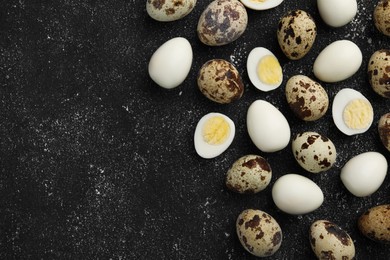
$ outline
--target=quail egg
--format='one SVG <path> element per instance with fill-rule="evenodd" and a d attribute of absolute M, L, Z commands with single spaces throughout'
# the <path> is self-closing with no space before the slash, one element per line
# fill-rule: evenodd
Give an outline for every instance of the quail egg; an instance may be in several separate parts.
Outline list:
<path fill-rule="evenodd" d="M 195 149 L 199 156 L 208 159 L 216 157 L 221 154 L 229 147 L 233 140 L 235 135 L 235 124 L 230 118 L 223 114 L 219 113 L 212 112 L 207 114 L 201 118 L 196 127 L 194 137 L 194 143 Z"/>
<path fill-rule="evenodd" d="M 270 9 L 276 7 L 281 4 L 284 0 L 240 0 L 247 8 L 255 10 L 265 10 Z"/>
<path fill-rule="evenodd" d="M 309 235 L 311 247 L 317 258 L 322 260 L 329 259 L 335 259 L 350 260 L 355 259 L 355 248 L 354 243 L 352 239 L 347 232 L 334 223 L 330 221 L 326 220 L 318 220 L 311 224 L 310 231 L 310 235 Z"/>
<path fill-rule="evenodd" d="M 250 253 L 256 256 L 261 257 L 265 257 L 273 255 L 280 248 L 282 241 L 282 231 L 278 223 L 272 216 L 265 212 L 260 210 L 252 209 L 247 209 L 242 212 L 238 217 L 236 223 L 236 230 L 239 240 L 244 248 Z"/>
<path fill-rule="evenodd" d="M 325 171 L 332 167 L 336 160 L 336 150 L 335 146 L 331 140 L 325 136 L 314 132 L 304 132 L 295 136 L 295 137 L 292 141 L 292 150 L 295 158 L 299 165 L 306 170 L 313 173 L 317 173 Z"/>
<path fill-rule="evenodd" d="M 260 90 L 267 92 L 275 89 L 279 87 L 283 80 L 283 73 L 282 68 L 277 58 L 272 52 L 265 48 L 261 47 L 255 48 L 249 53 L 246 66 L 247 66 L 247 72 L 250 80 L 255 87 Z"/>
<path fill-rule="evenodd" d="M 238 159 L 233 164 L 229 169 L 226 176 L 226 185 L 229 190 L 242 194 L 252 194 L 257 193 L 265 189 L 269 184 L 271 180 L 272 175 L 272 171 L 270 166 L 266 159 L 258 155 L 245 155 Z"/>
<path fill-rule="evenodd" d="M 374 241 L 386 244 L 390 244 L 390 204 L 384 204 L 376 206 L 369 209 L 360 216 L 358 220 L 358 227 L 362 234 L 367 237 Z"/>
<path fill-rule="evenodd" d="M 338 92 L 334 98 L 332 108 L 332 112 L 333 120 L 336 126 L 340 131 L 349 136 L 358 134 L 366 132 L 370 127 L 373 121 L 374 114 L 372 105 L 367 98 L 363 96 L 360 92 L 350 88 L 344 88 Z"/>

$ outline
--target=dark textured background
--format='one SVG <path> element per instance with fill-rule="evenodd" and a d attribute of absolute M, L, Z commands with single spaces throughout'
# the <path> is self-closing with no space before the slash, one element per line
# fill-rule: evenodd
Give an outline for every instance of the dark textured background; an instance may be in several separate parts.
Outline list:
<path fill-rule="evenodd" d="M 152 20 L 145 11 L 145 1 L 138 0 L 96 1 L 62 0 L 52 1 L 2 0 L 0 13 L 0 259 L 254 259 L 241 246 L 235 233 L 235 220 L 241 210 L 254 207 L 268 212 L 280 223 L 284 237 L 280 250 L 274 255 L 274 259 L 306 259 L 314 257 L 308 239 L 308 227 L 317 219 L 331 220 L 349 232 L 355 242 L 357 259 L 390 259 L 390 247 L 372 242 L 361 235 L 356 226 L 358 216 L 369 207 L 390 202 L 390 176 L 373 196 L 362 198 L 354 197 L 344 188 L 339 178 L 340 169 L 349 158 L 362 152 L 374 150 L 383 153 L 389 160 L 389 154 L 380 142 L 377 131 L 377 121 L 382 114 L 390 111 L 389 101 L 375 94 L 369 86 L 366 73 L 367 61 L 375 49 L 390 48 L 389 38 L 379 34 L 374 27 L 372 17 L 375 1 L 359 0 L 359 12 L 351 23 L 339 29 L 331 29 L 320 20 L 315 1 L 286 1 L 277 8 L 262 12 L 248 11 L 249 24 L 243 36 L 227 46 L 209 47 L 200 43 L 195 32 L 199 16 L 210 1 L 199 1 L 191 14 L 179 21 L 163 23 Z M 287 106 L 284 95 L 284 85 L 287 79 L 296 74 L 304 74 L 313 78 L 312 65 L 316 56 L 327 44 L 340 39 L 350 39 L 363 49 L 364 60 L 359 72 L 350 79 L 334 84 L 323 84 L 331 100 L 340 88 L 349 87 L 359 90 L 371 101 L 375 111 L 375 121 L 369 131 L 362 135 L 347 137 L 337 130 L 333 123 L 330 111 L 318 122 L 306 123 L 295 118 Z M 316 131 L 328 136 L 335 144 L 338 151 L 338 161 L 331 170 L 317 175 L 306 172 L 297 165 L 289 147 L 277 153 L 265 154 L 256 149 L 247 135 L 245 120 L 247 108 L 256 99 L 267 99 L 282 111 L 290 123 L 293 135 L 300 131 Z M 194 53 L 193 65 L 187 80 L 176 89 L 166 90 L 155 85 L 148 76 L 147 65 L 152 53 L 164 42 L 176 36 L 186 37 L 191 43 Z M 322 188 L 325 198 L 323 205 L 314 212 L 301 216 L 290 216 L 277 209 L 271 198 L 271 188 L 276 179 L 288 172 L 299 173 L 312 179 Z M 202 64 L 213 57 L 231 61 L 239 70 L 245 83 L 245 93 L 240 101 L 227 105 L 220 105 L 207 100 L 196 87 L 196 75 Z M 298 8 L 308 11 L 317 22 L 318 36 L 310 53 L 300 61 L 289 61 L 282 54 L 276 40 L 276 29 L 279 18 L 288 11 Z M 231 193 L 224 186 L 225 172 L 236 159 L 248 153 L 260 154 L 267 159 L 274 171 L 270 187 L 256 195 L 244 196 Z M 205 114 L 213 111 L 221 112 L 232 118 L 237 128 L 235 139 L 227 151 L 215 159 L 205 160 L 196 155 L 193 145 L 193 135 L 197 121 Z M 259 46 L 266 47 L 276 54 L 284 69 L 284 84 L 276 90 L 268 93 L 259 92 L 250 83 L 244 67 L 249 50 Z"/>

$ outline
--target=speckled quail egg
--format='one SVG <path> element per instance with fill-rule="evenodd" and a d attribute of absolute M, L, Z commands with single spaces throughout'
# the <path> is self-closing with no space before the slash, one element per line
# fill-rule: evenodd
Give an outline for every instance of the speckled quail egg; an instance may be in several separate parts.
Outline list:
<path fill-rule="evenodd" d="M 201 92 L 209 99 L 215 102 L 223 104 L 230 103 L 235 100 L 239 99 L 243 94 L 244 90 L 244 86 L 240 75 L 238 71 L 234 66 L 234 65 L 227 61 L 222 59 L 213 59 L 206 62 L 201 68 L 199 72 L 197 80 L 198 86 Z"/>
<path fill-rule="evenodd" d="M 248 16 L 245 7 L 237 0 L 213 0 L 206 8 L 200 16 L 197 27 L 197 33 L 200 40 L 203 43 L 210 46 L 216 46 L 225 45 L 236 40 L 245 32 L 248 21 Z"/>
<path fill-rule="evenodd" d="M 182 18 L 189 14 L 194 8 L 196 4 L 197 0 L 165 0 L 163 1 L 159 0 L 146 0 L 146 9 L 149 16 L 158 21 L 166 22 L 170 21 L 174 21 Z"/>
<path fill-rule="evenodd" d="M 375 27 L 383 34 L 387 36 L 390 36 L 390 0 L 380 0 L 376 6 L 374 10 L 373 18 L 374 18 Z"/>
<path fill-rule="evenodd" d="M 377 242 L 388 244 L 390 244 L 390 204 L 384 204 L 373 207 L 369 209 L 360 216 L 358 220 L 358 227 L 362 234 L 367 237 Z"/>
<path fill-rule="evenodd" d="M 244 248 L 250 253 L 256 256 L 261 257 L 265 257 L 273 255 L 280 247 L 282 242 L 282 231 L 278 223 L 272 216 L 265 212 L 260 210 L 252 209 L 247 209 L 242 212 L 238 217 L 236 223 L 236 230 L 239 240 Z"/>
<path fill-rule="evenodd" d="M 272 52 L 265 48 L 261 47 L 255 48 L 249 53 L 246 66 L 248 75 L 251 82 L 257 89 L 267 92 L 275 89 L 280 86 L 283 80 L 283 73 L 282 68 L 277 58 Z"/>
<path fill-rule="evenodd" d="M 295 10 L 289 12 L 284 16 L 280 20 L 278 25 L 277 36 L 278 42 L 283 52 L 289 59 L 293 60 L 297 60 L 303 58 L 311 49 L 316 38 L 317 32 L 317 28 L 313 18 L 306 12 L 302 10 Z"/>
<path fill-rule="evenodd" d="M 212 112 L 207 114 L 200 119 L 196 127 L 194 137 L 194 143 L 195 149 L 199 156 L 208 159 L 216 157 L 221 154 L 229 147 L 233 140 L 235 135 L 235 124 L 230 118 L 223 114 L 219 113 Z"/>
<path fill-rule="evenodd" d="M 301 119 L 305 121 L 313 121 L 317 120 L 326 114 L 329 104 L 329 99 L 327 93 L 323 87 L 317 82 L 304 75 L 295 75 L 288 80 L 286 84 L 285 93 L 287 101 L 290 107 L 296 116 Z"/>
<path fill-rule="evenodd" d="M 271 180 L 272 176 L 272 171 L 270 166 L 266 159 L 258 155 L 245 155 L 240 158 L 234 162 L 227 172 L 226 179 L 226 185 L 229 190 L 242 194 L 252 194 L 257 193 L 265 189 L 269 184 Z"/>
<path fill-rule="evenodd" d="M 370 58 L 368 65 L 368 75 L 370 84 L 374 91 L 383 97 L 390 98 L 390 49 L 382 49 L 374 52 Z"/>
<path fill-rule="evenodd" d="M 311 247 L 318 259 L 337 259 L 350 260 L 355 259 L 355 248 L 354 243 L 352 239 L 349 234 L 333 222 L 326 220 L 318 220 L 311 224 L 309 236 Z"/>
<path fill-rule="evenodd" d="M 378 123 L 378 130 L 381 141 L 388 151 L 390 151 L 390 113 L 385 113 L 387 114 L 382 115 Z"/>
<path fill-rule="evenodd" d="M 284 0 L 240 0 L 246 7 L 255 10 L 265 10 L 270 9 L 276 7 L 281 4 Z"/>
<path fill-rule="evenodd" d="M 338 92 L 334 98 L 332 106 L 332 112 L 333 120 L 336 126 L 339 130 L 345 134 L 350 136 L 366 132 L 370 127 L 373 121 L 374 114 L 372 106 L 368 99 L 359 92 L 353 89 L 349 88 L 344 88 Z"/>
<path fill-rule="evenodd" d="M 299 165 L 306 170 L 313 173 L 317 173 L 325 171 L 332 167 L 336 160 L 336 149 L 333 143 L 329 138 L 316 132 L 304 132 L 296 135 L 292 142 L 292 150 L 295 158 Z"/>

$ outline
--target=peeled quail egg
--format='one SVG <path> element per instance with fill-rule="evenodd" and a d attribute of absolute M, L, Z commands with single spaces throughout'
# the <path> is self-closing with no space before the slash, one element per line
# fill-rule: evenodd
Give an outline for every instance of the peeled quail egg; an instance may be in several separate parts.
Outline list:
<path fill-rule="evenodd" d="M 275 89 L 281 85 L 283 79 L 283 75 L 282 68 L 277 58 L 272 52 L 265 48 L 261 47 L 254 48 L 249 54 L 247 61 L 247 70 L 249 78 L 253 85 L 258 89 L 264 91 L 270 91 Z"/>
<path fill-rule="evenodd" d="M 240 0 L 246 7 L 255 10 L 265 10 L 273 8 L 281 4 L 284 0 Z"/>
<path fill-rule="evenodd" d="M 332 109 L 333 120 L 337 128 L 342 132 L 347 135 L 353 135 L 363 133 L 367 131 L 371 125 L 373 121 L 373 108 L 369 100 L 365 97 L 359 92 L 353 89 L 348 88 L 344 88 L 337 93 L 335 97 L 333 102 Z"/>
<path fill-rule="evenodd" d="M 235 132 L 235 125 L 233 121 L 228 117 L 220 113 L 214 113 L 214 112 L 205 115 L 201 118 L 196 127 L 194 138 L 194 143 L 195 149 L 199 156 L 208 159 L 216 157 L 221 154 L 229 147 L 232 142 L 234 138 Z"/>

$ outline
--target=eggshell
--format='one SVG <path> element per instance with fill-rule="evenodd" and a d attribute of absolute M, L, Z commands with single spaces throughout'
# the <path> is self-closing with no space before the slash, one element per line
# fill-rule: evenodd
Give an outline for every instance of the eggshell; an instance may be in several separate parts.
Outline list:
<path fill-rule="evenodd" d="M 355 248 L 354 243 L 352 239 L 349 234 L 333 222 L 326 220 L 318 220 L 311 224 L 310 231 L 310 235 L 309 235 L 311 247 L 313 251 L 316 255 L 318 259 L 341 259 L 345 260 L 354 259 L 355 255 Z"/>
<path fill-rule="evenodd" d="M 322 50 L 314 62 L 313 71 L 316 77 L 320 80 L 326 82 L 338 82 L 346 79 L 350 77 L 356 73 L 359 69 L 362 63 L 363 58 L 362 53 L 360 49 L 356 44 L 351 41 L 347 40 L 339 40 L 332 43 Z"/>
<path fill-rule="evenodd" d="M 279 178 L 274 184 L 272 190 L 272 197 L 274 202 L 279 209 L 287 213 L 292 214 L 305 214 L 311 212 L 315 210 L 322 205 L 324 198 L 323 193 L 319 186 L 310 179 L 300 175 L 296 174 L 286 174 Z"/>
<path fill-rule="evenodd" d="M 188 40 L 182 37 L 177 37 L 169 40 L 160 46 L 153 54 L 149 62 L 148 69 L 149 74 L 153 81 L 163 88 L 170 89 L 174 88 L 180 85 L 187 77 L 192 65 L 193 55 L 192 48 Z"/>
<path fill-rule="evenodd" d="M 354 195 L 358 197 L 363 197 L 368 196 L 372 194 L 379 189 L 385 178 L 387 173 L 388 166 L 386 158 L 381 154 L 377 152 L 366 152 L 358 155 L 349 160 L 343 167 L 341 170 L 340 178 L 345 187 Z"/>
<path fill-rule="evenodd" d="M 242 194 L 252 194 L 257 193 L 265 189 L 269 184 L 271 180 L 272 176 L 272 170 L 269 164 L 266 159 L 258 155 L 245 155 L 238 159 L 233 164 L 229 169 L 226 176 L 226 185 L 229 190 Z"/>
<path fill-rule="evenodd" d="M 388 0 L 380 0 L 375 7 L 373 16 L 375 27 L 383 34 L 387 36 L 390 36 L 390 1 Z"/>
<path fill-rule="evenodd" d="M 371 56 L 368 65 L 368 75 L 370 84 L 374 91 L 378 94 L 386 98 L 390 98 L 390 49 L 382 49 L 374 52 Z"/>
<path fill-rule="evenodd" d="M 292 142 L 292 151 L 296 160 L 301 167 L 308 171 L 313 173 L 317 173 L 322 172 L 328 170 L 333 166 L 336 161 L 336 150 L 335 146 L 331 140 L 325 136 L 315 132 L 304 132 L 296 135 Z"/>
<path fill-rule="evenodd" d="M 178 20 L 184 17 L 190 13 L 194 8 L 196 4 L 197 0 L 182 0 L 178 1 L 176 0 L 167 0 L 163 1 L 159 0 L 146 0 L 146 10 L 150 17 L 158 21 L 165 22 L 173 21 Z"/>
<path fill-rule="evenodd" d="M 214 59 L 206 62 L 201 68 L 199 72 L 197 80 L 198 86 L 201 92 L 209 99 L 215 102 L 223 104 L 227 104 L 239 99 L 243 95 L 244 89 L 244 85 L 242 81 L 241 77 L 237 69 L 229 62 L 225 60 L 219 59 Z"/>
<path fill-rule="evenodd" d="M 358 227 L 362 234 L 367 237 L 377 242 L 388 244 L 390 244 L 390 204 L 383 204 L 385 205 L 380 205 L 373 207 L 369 209 L 359 217 L 358 222 Z"/>
<path fill-rule="evenodd" d="M 390 151 L 390 113 L 387 113 L 382 116 L 381 117 L 378 123 L 378 130 L 381 141 L 388 151 Z"/>
<path fill-rule="evenodd" d="M 317 0 L 317 5 L 320 15 L 324 22 L 330 26 L 335 27 L 340 27 L 345 25 L 352 21 L 356 14 L 358 9 L 356 0 Z"/>
<path fill-rule="evenodd" d="M 305 121 L 313 121 L 317 120 L 326 114 L 329 106 L 329 99 L 327 93 L 323 87 L 317 82 L 304 75 L 295 75 L 288 80 L 286 84 L 285 93 L 287 101 L 290 107 L 296 116 L 301 119 Z"/>
<path fill-rule="evenodd" d="M 272 216 L 265 212 L 260 210 L 251 209 L 247 209 L 242 212 L 238 217 L 236 223 L 236 231 L 240 242 L 245 249 L 250 253 L 256 256 L 261 257 L 265 257 L 273 255 L 280 247 L 283 239 L 282 235 L 282 231 L 278 223 Z"/>
<path fill-rule="evenodd" d="M 234 41 L 242 35 L 246 29 L 248 21 L 248 18 L 246 10 L 242 3 L 237 0 L 213 0 L 206 8 L 201 15 L 198 22 L 197 31 L 198 36 L 201 42 L 210 46 L 216 46 L 225 45 Z"/>
<path fill-rule="evenodd" d="M 302 10 L 295 10 L 289 12 L 281 18 L 278 25 L 277 36 L 278 42 L 282 50 L 286 57 L 292 60 L 297 60 L 302 58 L 309 52 L 312 47 L 316 37 L 317 33 L 317 28 L 313 18 L 306 12 Z"/>
<path fill-rule="evenodd" d="M 264 152 L 275 152 L 281 150 L 287 146 L 289 142 L 291 133 L 289 124 L 287 120 L 281 112 L 274 106 L 270 103 L 266 101 L 262 100 L 255 100 L 250 106 L 247 112 L 247 127 L 248 133 L 251 139 L 258 149 Z"/>

